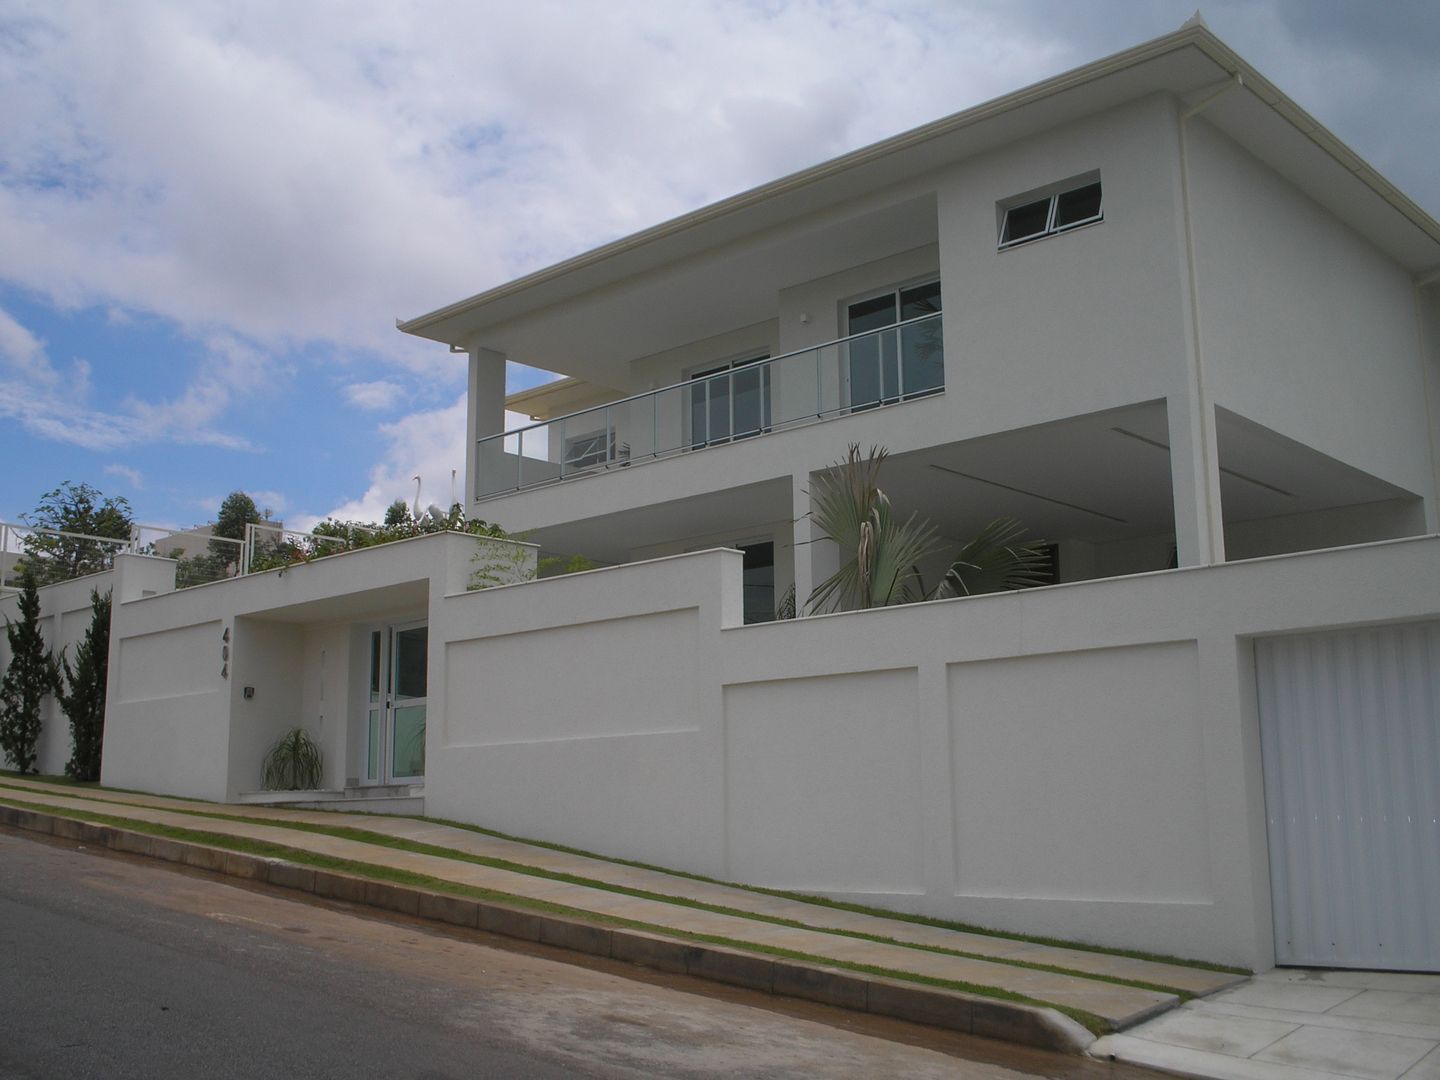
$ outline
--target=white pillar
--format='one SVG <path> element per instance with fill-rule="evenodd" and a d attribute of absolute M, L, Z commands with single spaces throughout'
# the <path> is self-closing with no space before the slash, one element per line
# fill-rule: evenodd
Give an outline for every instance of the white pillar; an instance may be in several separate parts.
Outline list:
<path fill-rule="evenodd" d="M 505 426 L 506 358 L 504 354 L 476 346 L 469 352 L 465 496 L 463 502 L 468 508 L 474 500 L 479 472 L 479 463 L 477 457 L 477 443 L 479 439 L 502 432 Z"/>
<path fill-rule="evenodd" d="M 814 523 L 809 515 L 810 503 L 811 476 L 808 472 L 792 475 L 793 548 L 797 614 L 804 612 L 810 596 L 816 586 L 834 573 L 840 566 L 838 547 Z"/>

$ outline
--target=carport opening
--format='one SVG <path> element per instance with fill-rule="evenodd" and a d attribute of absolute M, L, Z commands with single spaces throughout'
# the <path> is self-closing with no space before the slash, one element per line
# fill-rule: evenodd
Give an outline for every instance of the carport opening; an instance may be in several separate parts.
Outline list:
<path fill-rule="evenodd" d="M 1424 499 L 1409 491 L 1387 482 L 1226 409 L 1215 408 L 1222 511 L 1227 561 L 1388 540 L 1425 533 Z"/>

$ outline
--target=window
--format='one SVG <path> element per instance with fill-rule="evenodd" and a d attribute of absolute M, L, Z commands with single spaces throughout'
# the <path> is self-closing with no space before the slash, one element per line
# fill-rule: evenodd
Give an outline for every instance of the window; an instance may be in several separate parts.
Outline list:
<path fill-rule="evenodd" d="M 931 319 L 912 325 L 904 325 L 942 311 L 940 281 L 934 280 L 889 291 L 881 295 L 847 305 L 847 336 L 865 335 L 848 343 L 849 402 L 852 409 L 868 408 L 938 391 L 944 387 L 943 334 L 940 319 Z"/>
<path fill-rule="evenodd" d="M 690 425 L 690 444 L 693 449 L 747 437 L 769 430 L 771 421 L 771 373 L 767 354 L 737 360 L 693 373 L 689 390 Z"/>
<path fill-rule="evenodd" d="M 613 430 L 598 430 L 565 438 L 563 464 L 566 469 L 577 469 L 602 464 L 613 459 L 615 455 L 615 443 Z"/>
<path fill-rule="evenodd" d="M 737 545 L 743 556 L 743 612 L 745 624 L 772 621 L 775 617 L 775 573 L 773 540 L 759 543 Z"/>
<path fill-rule="evenodd" d="M 999 247 L 1003 249 L 1103 220 L 1101 181 L 1096 177 L 1077 182 L 1067 182 L 1050 193 L 1037 198 L 1023 197 L 1024 201 L 1001 205 L 1003 212 L 1000 234 Z"/>

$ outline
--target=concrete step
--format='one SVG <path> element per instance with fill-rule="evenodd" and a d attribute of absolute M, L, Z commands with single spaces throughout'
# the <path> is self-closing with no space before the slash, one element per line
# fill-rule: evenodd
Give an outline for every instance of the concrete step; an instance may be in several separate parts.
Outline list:
<path fill-rule="evenodd" d="M 424 815 L 424 784 L 416 785 L 380 785 L 304 791 L 261 791 L 240 793 L 238 802 L 244 805 L 292 809 L 323 809 L 399 815 Z"/>

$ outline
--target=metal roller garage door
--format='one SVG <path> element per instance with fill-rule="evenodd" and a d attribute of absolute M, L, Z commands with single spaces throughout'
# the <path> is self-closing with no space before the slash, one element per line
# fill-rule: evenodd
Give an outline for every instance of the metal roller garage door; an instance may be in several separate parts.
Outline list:
<path fill-rule="evenodd" d="M 1255 650 L 1276 941 L 1277 963 L 1400 970 L 1440 970 L 1440 621 L 1257 640 Z"/>

